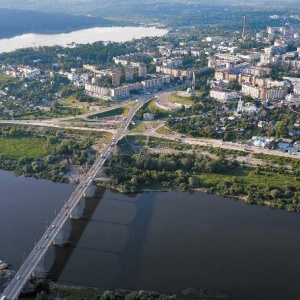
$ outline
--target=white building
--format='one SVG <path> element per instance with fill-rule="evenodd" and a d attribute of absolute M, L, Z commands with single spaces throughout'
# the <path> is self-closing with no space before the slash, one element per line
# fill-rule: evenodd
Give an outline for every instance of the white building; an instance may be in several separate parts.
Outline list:
<path fill-rule="evenodd" d="M 41 74 L 40 69 L 38 69 L 27 67 L 23 67 L 25 68 L 21 68 L 20 70 L 23 74 L 24 77 L 28 79 L 34 79 Z"/>
<path fill-rule="evenodd" d="M 228 100 L 232 100 L 235 99 L 240 98 L 240 96 L 237 92 L 225 89 L 218 87 L 213 87 L 210 91 L 210 97 L 222 102 L 224 102 Z"/>
<path fill-rule="evenodd" d="M 163 65 L 164 67 L 173 68 L 178 68 L 182 66 L 182 59 L 180 58 L 174 58 L 170 59 L 163 61 Z"/>
<path fill-rule="evenodd" d="M 237 110 L 238 113 L 255 114 L 259 111 L 258 110 L 256 106 L 250 102 L 248 102 L 244 104 L 242 100 L 240 99 L 238 103 Z"/>
<path fill-rule="evenodd" d="M 267 147 L 270 141 L 270 139 L 265 138 L 257 136 L 253 136 L 252 139 L 254 145 L 258 147 L 264 148 Z"/>
<path fill-rule="evenodd" d="M 241 90 L 243 94 L 250 96 L 255 99 L 255 98 L 259 98 L 260 96 L 260 88 L 258 87 L 245 84 L 242 84 L 242 90 Z"/>
<path fill-rule="evenodd" d="M 85 84 L 85 91 L 90 95 L 99 98 L 107 99 L 107 100 L 120 98 L 121 97 L 127 97 L 129 96 L 131 91 L 135 90 L 139 90 L 143 88 L 142 84 L 138 82 L 130 84 L 129 84 L 118 87 L 112 88 L 103 87 L 96 84 Z"/>
<path fill-rule="evenodd" d="M 148 121 L 154 120 L 154 114 L 150 113 L 144 113 L 143 116 L 143 120 Z"/>

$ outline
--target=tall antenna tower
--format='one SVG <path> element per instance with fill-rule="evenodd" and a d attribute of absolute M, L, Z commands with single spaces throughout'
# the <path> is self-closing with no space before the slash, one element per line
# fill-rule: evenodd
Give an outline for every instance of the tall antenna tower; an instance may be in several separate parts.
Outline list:
<path fill-rule="evenodd" d="M 247 20 L 245 15 L 243 18 L 243 24 L 242 37 L 243 41 L 244 40 L 246 36 L 246 30 Z"/>

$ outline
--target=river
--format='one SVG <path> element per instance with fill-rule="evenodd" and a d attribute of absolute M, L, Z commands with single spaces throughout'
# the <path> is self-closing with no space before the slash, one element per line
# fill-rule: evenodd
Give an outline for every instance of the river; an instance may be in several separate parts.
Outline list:
<path fill-rule="evenodd" d="M 170 294 L 180 294 L 181 290 L 190 287 L 220 289 L 228 293 L 237 295 L 236 299 L 300 299 L 299 278 L 300 261 L 298 255 L 300 248 L 300 215 L 285 211 L 273 210 L 267 207 L 250 206 L 241 201 L 198 192 L 152 192 L 140 194 L 126 195 L 98 187 L 94 198 L 88 198 L 85 202 L 86 206 L 84 219 L 72 221 L 69 239 L 71 246 L 64 248 L 51 248 L 46 259 L 46 267 L 51 277 L 63 284 L 96 286 L 100 287 L 153 290 Z M 55 184 L 48 181 L 14 177 L 11 173 L 0 171 L 0 257 L 12 262 L 14 267 L 18 267 L 22 260 L 23 252 L 27 254 L 37 237 L 41 235 L 47 221 L 54 217 L 54 210 L 62 206 L 64 198 L 71 192 L 72 186 L 64 184 Z"/>
<path fill-rule="evenodd" d="M 44 46 L 52 46 L 56 45 L 65 46 L 72 43 L 84 44 L 97 42 L 98 41 L 106 41 L 123 42 L 132 40 L 134 38 L 138 39 L 144 37 L 163 36 L 169 31 L 166 29 L 160 29 L 153 27 L 94 27 L 94 28 L 79 30 L 68 33 L 56 34 L 39 34 L 29 33 L 13 37 L 12 38 L 0 39 L 0 53 L 13 51 L 22 48 Z"/>

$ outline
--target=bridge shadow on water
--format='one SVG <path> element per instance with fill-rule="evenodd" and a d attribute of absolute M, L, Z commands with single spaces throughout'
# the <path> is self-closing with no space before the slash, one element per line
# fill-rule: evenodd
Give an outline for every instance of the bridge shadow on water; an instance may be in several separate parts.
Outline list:
<path fill-rule="evenodd" d="M 47 272 L 47 278 L 57 281 L 62 273 L 64 269 L 72 255 L 72 254 L 81 238 L 84 232 L 87 227 L 90 220 L 99 204 L 102 197 L 105 192 L 105 189 L 101 189 L 98 193 L 97 197 L 91 198 L 89 197 L 85 198 L 85 208 L 83 214 L 83 218 L 78 220 L 70 219 L 70 223 L 71 229 L 70 233 L 66 240 L 67 240 L 67 245 L 62 247 L 60 246 L 54 246 L 54 259 L 53 263 L 51 267 Z"/>
<path fill-rule="evenodd" d="M 129 233 L 125 247 L 118 253 L 119 261 L 120 262 L 119 267 L 116 278 L 112 284 L 113 289 L 114 288 L 137 289 L 141 288 L 137 284 L 139 272 L 141 268 L 141 264 L 143 259 L 145 243 L 148 233 L 150 222 L 152 218 L 153 210 L 155 202 L 155 193 L 147 193 L 142 196 L 138 196 L 135 202 L 136 207 L 137 211 L 134 218 L 127 226 Z"/>
<path fill-rule="evenodd" d="M 93 252 L 97 252 L 105 254 L 112 254 L 117 257 L 118 263 L 114 275 L 109 282 L 103 283 L 103 288 L 119 288 L 134 289 L 136 286 L 144 252 L 144 248 L 149 226 L 152 216 L 155 199 L 155 193 L 147 193 L 142 196 L 135 194 L 130 194 L 120 197 L 117 192 L 107 190 L 104 188 L 97 188 L 94 197 L 85 199 L 85 207 L 83 219 L 78 220 L 71 220 L 71 231 L 68 240 L 68 246 L 64 247 L 54 247 L 54 261 L 48 273 L 48 277 L 55 281 L 59 280 L 75 249 L 78 248 Z M 85 230 L 90 222 L 95 222 L 101 226 L 111 225 L 121 226 L 127 230 L 128 234 L 124 237 L 125 241 L 120 250 L 110 249 L 101 249 L 81 246 L 77 246 Z M 126 207 L 127 203 L 134 206 L 134 213 L 130 220 L 125 221 L 107 217 L 103 220 L 91 219 L 95 212 L 99 203 L 104 200 L 107 203 L 123 203 Z M 111 238 L 114 239 L 113 233 Z"/>

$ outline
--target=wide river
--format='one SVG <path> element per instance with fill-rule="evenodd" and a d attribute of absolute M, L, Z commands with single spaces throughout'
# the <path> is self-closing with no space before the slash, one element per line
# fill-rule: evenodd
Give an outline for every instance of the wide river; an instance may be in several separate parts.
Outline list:
<path fill-rule="evenodd" d="M 62 248 L 51 248 L 46 258 L 45 265 L 52 278 L 63 284 L 96 286 L 100 287 L 155 290 L 160 292 L 180 295 L 181 290 L 190 287 L 220 289 L 235 295 L 234 299 L 300 299 L 300 257 L 300 214 L 274 210 L 267 207 L 250 206 L 241 201 L 198 192 L 155 192 L 133 195 L 123 195 L 110 190 L 98 188 L 94 198 L 85 199 L 85 214 L 83 220 L 73 220 L 68 226 L 70 247 Z M 15 177 L 10 172 L 0 171 L 0 257 L 10 261 L 17 269 L 47 225 L 54 217 L 55 211 L 61 207 L 72 189 L 71 185 L 53 183 L 48 181 L 29 178 Z"/>
<path fill-rule="evenodd" d="M 169 31 L 166 29 L 160 29 L 153 27 L 94 27 L 94 28 L 79 30 L 68 33 L 56 34 L 36 34 L 30 33 L 17 36 L 12 38 L 0 39 L 0 53 L 13 51 L 22 48 L 42 46 L 52 46 L 56 45 L 65 46 L 72 43 L 84 44 L 97 42 L 98 41 L 106 41 L 123 42 L 131 40 L 134 38 L 138 39 L 144 37 L 163 36 Z"/>

